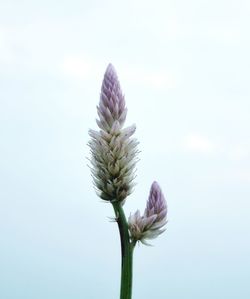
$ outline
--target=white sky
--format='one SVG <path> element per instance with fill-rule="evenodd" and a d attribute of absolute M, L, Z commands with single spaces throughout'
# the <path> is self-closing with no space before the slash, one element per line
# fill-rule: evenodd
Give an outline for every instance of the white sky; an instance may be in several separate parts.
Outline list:
<path fill-rule="evenodd" d="M 127 126 L 135 122 L 141 151 L 136 190 L 126 203 L 126 212 L 144 208 L 151 182 L 157 179 L 166 195 L 169 208 L 169 220 L 167 232 L 156 240 L 153 248 L 139 247 L 135 253 L 134 298 L 189 299 L 249 298 L 250 240 L 249 236 L 250 182 L 250 73 L 249 1 L 193 1 L 54 1 L 10 1 L 0 1 L 0 179 L 1 183 L 0 194 L 0 299 L 15 299 L 118 298 L 119 286 L 119 238 L 116 226 L 108 222 L 107 216 L 112 216 L 111 206 L 101 203 L 93 191 L 89 169 L 86 165 L 88 129 L 95 128 L 96 108 L 103 74 L 108 63 L 112 62 L 117 70 L 126 99 L 128 110 Z"/>

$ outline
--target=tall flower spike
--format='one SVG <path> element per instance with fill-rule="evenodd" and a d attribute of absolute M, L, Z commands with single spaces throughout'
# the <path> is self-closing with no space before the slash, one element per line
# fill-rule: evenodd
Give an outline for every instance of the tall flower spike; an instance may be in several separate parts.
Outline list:
<path fill-rule="evenodd" d="M 138 152 L 137 147 L 138 143 L 136 139 L 130 137 L 135 133 L 135 125 L 122 129 L 126 118 L 127 110 L 124 98 L 116 72 L 113 66 L 109 64 L 104 75 L 99 104 L 97 107 L 98 116 L 97 123 L 100 129 L 99 131 L 89 130 L 89 135 L 92 137 L 89 143 L 91 154 L 92 174 L 94 183 L 98 194 L 103 200 L 124 202 L 125 198 L 132 192 L 135 168 L 135 165 L 137 161 L 136 157 Z"/>
<path fill-rule="evenodd" d="M 167 223 L 167 206 L 166 201 L 160 187 L 157 182 L 153 182 L 150 192 L 145 211 L 142 217 L 138 209 L 134 214 L 129 216 L 128 223 L 131 237 L 134 242 L 140 241 L 148 246 L 146 239 L 154 239 L 166 230 L 161 228 Z"/>

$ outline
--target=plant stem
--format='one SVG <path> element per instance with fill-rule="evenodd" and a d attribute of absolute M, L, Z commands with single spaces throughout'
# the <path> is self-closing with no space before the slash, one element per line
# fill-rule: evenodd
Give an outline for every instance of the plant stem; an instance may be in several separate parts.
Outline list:
<path fill-rule="evenodd" d="M 121 245 L 121 282 L 120 295 L 120 299 L 131 299 L 132 297 L 132 275 L 133 257 L 133 253 L 134 245 L 135 244 L 131 243 L 129 233 L 127 220 L 122 207 L 120 203 L 118 202 L 113 202 L 112 204 L 114 209 L 119 229 Z"/>

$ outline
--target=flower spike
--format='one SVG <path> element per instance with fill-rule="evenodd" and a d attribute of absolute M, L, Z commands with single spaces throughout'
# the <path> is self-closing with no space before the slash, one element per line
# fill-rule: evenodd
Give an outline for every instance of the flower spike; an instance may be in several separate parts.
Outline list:
<path fill-rule="evenodd" d="M 91 137 L 89 144 L 92 156 L 91 159 L 93 180 L 99 196 L 104 200 L 111 201 L 118 201 L 123 203 L 127 196 L 132 192 L 135 168 L 137 160 L 136 157 L 138 152 L 137 147 L 138 143 L 137 140 L 131 137 L 136 130 L 135 125 L 122 129 L 126 119 L 127 109 L 125 106 L 125 100 L 120 85 L 117 74 L 112 64 L 109 64 L 106 70 L 102 84 L 99 105 L 97 108 L 98 116 L 97 123 L 100 129 L 99 131 L 91 130 L 88 132 Z"/>
<path fill-rule="evenodd" d="M 128 222 L 131 238 L 135 242 L 140 241 L 148 246 L 146 239 L 153 239 L 165 231 L 164 226 L 167 222 L 167 206 L 166 201 L 160 187 L 157 182 L 153 182 L 151 187 L 149 196 L 144 214 L 141 216 L 138 209 L 134 214 L 129 216 Z"/>

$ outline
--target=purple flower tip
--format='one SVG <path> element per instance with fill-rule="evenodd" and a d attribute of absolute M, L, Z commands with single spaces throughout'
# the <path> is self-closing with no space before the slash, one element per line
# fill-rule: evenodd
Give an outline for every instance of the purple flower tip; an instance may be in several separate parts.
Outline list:
<path fill-rule="evenodd" d="M 109 63 L 106 69 L 105 74 L 108 73 L 113 73 L 111 74 L 116 75 L 117 78 L 117 74 L 115 69 L 112 63 Z"/>
<path fill-rule="evenodd" d="M 145 214 L 146 216 L 150 216 L 153 214 L 158 214 L 162 211 L 164 211 L 166 217 L 167 215 L 167 208 L 166 201 L 159 185 L 156 181 L 154 181 L 151 186 L 149 197 L 147 202 L 147 206 L 145 210 Z"/>
<path fill-rule="evenodd" d="M 97 121 L 98 126 L 103 130 L 107 131 L 111 131 L 112 125 L 116 122 L 120 123 L 119 124 L 121 128 L 124 123 L 126 118 L 127 110 L 125 106 L 125 101 L 118 78 L 116 71 L 111 62 L 107 67 L 102 84 L 100 97 L 99 106 L 97 107 L 100 120 Z"/>

